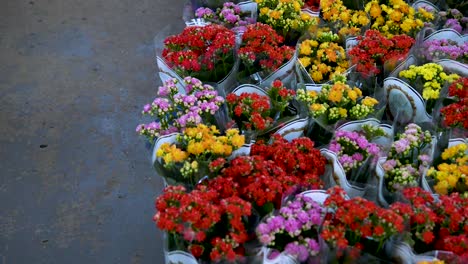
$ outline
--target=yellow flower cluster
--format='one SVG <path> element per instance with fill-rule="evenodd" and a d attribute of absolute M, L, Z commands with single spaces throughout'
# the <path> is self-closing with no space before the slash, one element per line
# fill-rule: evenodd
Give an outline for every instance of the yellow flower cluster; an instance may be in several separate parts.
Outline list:
<path fill-rule="evenodd" d="M 196 127 L 189 127 L 182 134 L 177 136 L 177 144 L 163 143 L 156 153 L 156 157 L 164 159 L 164 166 L 168 168 L 173 166 L 177 163 L 184 162 L 183 167 L 181 170 L 182 175 L 196 172 L 196 170 L 200 161 L 210 161 L 220 157 L 227 157 L 231 155 L 233 151 L 241 147 L 245 142 L 244 136 L 239 134 L 239 130 L 235 129 L 230 129 L 226 131 L 225 135 L 219 136 L 220 133 L 215 126 L 207 126 L 203 124 L 200 124 Z"/>
<path fill-rule="evenodd" d="M 394 36 L 394 35 L 405 34 L 412 36 L 420 30 L 424 26 L 424 22 L 431 21 L 434 19 L 433 14 L 421 8 L 417 11 L 403 0 L 389 0 L 388 5 L 379 3 L 379 0 L 371 0 L 365 5 L 365 10 L 369 15 L 371 19 L 371 28 L 379 31 L 388 38 Z"/>
<path fill-rule="evenodd" d="M 422 94 L 423 98 L 427 100 L 439 98 L 440 91 L 443 87 L 446 82 L 451 83 L 460 77 L 456 74 L 451 74 L 449 75 L 445 73 L 443 68 L 441 65 L 434 63 L 428 63 L 421 66 L 417 66 L 411 65 L 408 70 L 401 71 L 399 76 L 408 79 L 415 88 L 419 88 L 421 87 L 416 87 L 419 81 L 423 84 L 422 90 Z"/>
<path fill-rule="evenodd" d="M 468 156 L 466 152 L 468 147 L 467 144 L 462 143 L 448 148 L 442 153 L 442 158 L 446 163 L 439 164 L 436 170 L 433 166 L 428 170 L 428 175 L 436 180 L 436 184 L 433 189 L 438 193 L 444 195 L 454 192 L 458 192 L 465 197 L 468 197 Z"/>
<path fill-rule="evenodd" d="M 444 264 L 446 263 L 442 260 L 434 260 L 432 261 L 420 261 L 416 263 L 418 264 Z"/>
<path fill-rule="evenodd" d="M 305 103 L 309 107 L 310 113 L 314 118 L 323 117 L 325 118 L 328 124 L 333 124 L 340 120 L 348 118 L 355 119 L 361 119 L 366 117 L 374 111 L 374 106 L 379 103 L 375 98 L 369 97 L 363 98 L 361 89 L 354 87 L 350 87 L 346 82 L 346 78 L 343 76 L 336 76 L 332 84 L 324 84 L 320 92 L 298 89 L 297 94 L 297 99 Z"/>
<path fill-rule="evenodd" d="M 335 22 L 339 28 L 339 34 L 345 36 L 355 36 L 361 34 L 361 28 L 367 26 L 370 22 L 368 14 L 362 10 L 355 10 L 349 9 L 345 6 L 341 0 L 320 0 L 320 6 L 324 21 Z"/>
<path fill-rule="evenodd" d="M 301 9 L 304 4 L 303 0 L 254 0 L 258 4 L 259 12 L 258 21 L 269 25 L 281 35 L 285 37 L 289 34 L 288 33 L 293 31 L 302 33 L 308 30 L 313 25 L 317 25 L 319 20 L 301 11 Z"/>
<path fill-rule="evenodd" d="M 325 82 L 331 80 L 337 75 L 343 74 L 349 67 L 345 49 L 338 43 L 339 39 L 339 36 L 331 32 L 324 32 L 319 30 L 316 36 L 312 39 L 304 40 L 299 47 L 299 60 L 311 77 L 314 82 L 319 83 Z"/>

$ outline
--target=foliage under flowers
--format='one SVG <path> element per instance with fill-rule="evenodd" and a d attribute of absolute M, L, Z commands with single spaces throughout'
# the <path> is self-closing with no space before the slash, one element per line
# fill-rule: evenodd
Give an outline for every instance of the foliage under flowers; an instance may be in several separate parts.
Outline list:
<path fill-rule="evenodd" d="M 323 118 L 326 124 L 335 124 L 338 120 L 353 119 L 362 119 L 374 112 L 374 106 L 379 102 L 374 98 L 367 96 L 363 98 L 361 90 L 356 87 L 351 88 L 346 82 L 346 77 L 342 76 L 336 76 L 332 84 L 324 84 L 320 92 L 312 91 L 314 90 L 307 91 L 302 89 L 298 89 L 297 94 L 297 99 L 305 103 L 308 107 L 311 115 L 315 118 Z"/>
<path fill-rule="evenodd" d="M 403 218 L 391 210 L 382 208 L 372 202 L 360 197 L 356 197 L 352 199 L 346 199 L 346 195 L 344 190 L 337 186 L 328 190 L 329 195 L 324 204 L 327 208 L 331 208 L 332 212 L 327 214 L 326 219 L 323 224 L 321 235 L 330 246 L 336 248 L 344 248 L 348 246 L 353 246 L 357 248 L 370 251 L 374 250 L 379 251 L 383 248 L 383 244 L 394 235 L 401 233 L 404 229 L 404 225 Z M 370 239 L 378 243 L 377 249 L 364 248 L 365 241 Z"/>
<path fill-rule="evenodd" d="M 330 144 L 329 149 L 338 155 L 338 159 L 344 170 L 347 175 L 348 180 L 354 179 L 360 175 L 356 175 L 358 171 L 363 165 L 370 157 L 377 157 L 380 151 L 379 145 L 370 142 L 365 136 L 355 131 L 350 131 L 340 130 L 336 132 L 334 137 Z M 365 165 L 369 166 L 370 164 Z"/>
<path fill-rule="evenodd" d="M 463 257 L 468 257 L 468 244 L 466 244 L 468 236 L 468 219 L 466 216 L 468 213 L 468 199 L 460 197 L 458 193 L 454 193 L 449 196 L 441 195 L 436 201 L 429 192 L 425 191 L 418 187 L 414 188 L 408 188 L 403 190 L 403 196 L 410 203 L 397 202 L 391 205 L 390 209 L 403 217 L 409 226 L 407 238 L 411 245 L 416 245 L 415 251 L 419 253 L 429 251 L 430 249 L 451 251 Z"/>
<path fill-rule="evenodd" d="M 343 36 L 352 36 L 359 35 L 364 27 L 369 26 L 370 20 L 368 14 L 363 10 L 354 10 L 349 8 L 340 0 L 321 0 L 320 5 L 322 16 L 325 21 L 336 23 L 339 28 L 339 34 Z"/>
<path fill-rule="evenodd" d="M 321 215 L 322 211 L 320 206 L 309 197 L 299 194 L 292 201 L 288 201 L 287 204 L 280 209 L 278 214 L 268 217 L 264 222 L 260 223 L 256 229 L 257 236 L 260 242 L 265 246 L 276 250 L 280 252 L 284 252 L 294 257 L 300 262 L 304 262 L 311 256 L 316 256 L 320 250 L 318 239 L 318 229 L 321 223 Z"/>
<path fill-rule="evenodd" d="M 296 39 L 311 26 L 317 23 L 311 16 L 301 11 L 301 9 L 304 4 L 303 0 L 254 0 L 258 3 L 259 13 L 258 21 L 271 26 L 275 31 L 289 41 Z"/>
<path fill-rule="evenodd" d="M 257 24 L 248 25 L 246 30 L 242 36 L 242 43 L 238 51 L 238 54 L 244 68 L 245 69 L 240 68 L 242 74 L 247 77 L 255 73 L 263 71 L 265 75 L 269 74 L 277 69 L 289 60 L 290 60 L 294 53 L 294 49 L 288 46 L 282 45 L 284 38 L 278 34 L 268 25 L 260 23 L 255 23 Z"/>
<path fill-rule="evenodd" d="M 349 66 L 345 50 L 339 43 L 340 39 L 338 35 L 331 32 L 332 31 L 327 32 L 319 30 L 314 38 L 305 40 L 299 45 L 299 60 L 311 77 L 314 82 L 319 83 L 325 82 L 333 79 L 337 75 L 343 74 L 347 70 Z"/>
<path fill-rule="evenodd" d="M 235 33 L 232 31 L 220 25 L 211 24 L 206 26 L 194 26 L 186 27 L 180 34 L 167 37 L 164 42 L 165 46 L 162 55 L 169 66 L 178 74 L 183 77 L 190 76 L 195 77 L 203 81 L 217 82 L 223 79 L 231 70 L 234 64 Z"/>
<path fill-rule="evenodd" d="M 280 80 L 275 80 L 272 84 L 272 85 L 267 91 L 268 95 L 270 98 L 272 106 L 273 113 L 278 116 L 279 116 L 283 113 L 290 103 L 290 101 L 294 98 L 295 94 L 295 91 L 291 89 L 286 88 Z"/>
<path fill-rule="evenodd" d="M 270 116 L 271 104 L 269 96 L 260 95 L 256 93 L 243 93 L 239 95 L 232 93 L 226 96 L 226 100 L 231 118 L 236 122 L 237 126 L 241 131 L 252 130 L 260 131 L 266 129 L 272 125 L 273 120 Z"/>
<path fill-rule="evenodd" d="M 217 24 L 221 24 L 228 28 L 237 27 L 243 27 L 249 24 L 255 23 L 255 20 L 249 17 L 244 18 L 241 9 L 239 5 L 232 2 L 225 2 L 222 8 L 217 8 L 215 12 L 211 9 L 206 7 L 202 7 L 198 8 L 195 12 L 195 16 Z"/>
<path fill-rule="evenodd" d="M 408 79 L 413 86 L 413 87 L 422 89 L 422 97 L 427 100 L 435 100 L 439 98 L 440 91 L 443 87 L 446 82 L 451 83 L 460 77 L 456 74 L 446 74 L 442 66 L 438 64 L 434 63 L 427 63 L 421 66 L 410 65 L 409 70 L 404 70 L 400 72 L 399 76 Z M 422 87 L 417 86 L 418 82 L 421 82 Z"/>
<path fill-rule="evenodd" d="M 187 77 L 183 79 L 186 94 L 178 93 L 177 80 L 173 79 L 167 80 L 164 85 L 159 87 L 157 93 L 158 97 L 150 104 L 146 104 L 142 112 L 145 115 L 149 115 L 155 117 L 156 121 L 146 124 L 141 124 L 137 126 L 136 130 L 139 134 L 147 137 L 151 142 L 157 137 L 175 132 L 183 131 L 187 127 L 195 126 L 199 124 L 203 121 L 206 123 L 211 123 L 212 117 L 219 109 L 224 100 L 210 85 L 204 85 L 200 80 L 191 77 Z"/>
<path fill-rule="evenodd" d="M 462 197 L 468 197 L 468 156 L 466 153 L 468 146 L 467 144 L 462 143 L 448 148 L 442 153 L 441 157 L 444 162 L 438 165 L 436 170 L 433 166 L 428 172 L 427 175 L 435 179 L 436 183 L 434 187 L 435 191 L 439 194 L 446 195 L 457 191 Z"/>
<path fill-rule="evenodd" d="M 208 163 L 219 158 L 224 158 L 230 156 L 233 151 L 241 147 L 244 143 L 244 136 L 239 134 L 239 130 L 235 129 L 228 129 L 225 135 L 221 135 L 215 126 L 209 127 L 203 124 L 197 125 L 199 126 L 187 128 L 182 134 L 177 136 L 177 144 L 163 143 L 157 151 L 156 156 L 162 159 L 164 167 L 169 169 L 174 168 L 182 174 L 182 181 L 194 186 L 204 175 L 199 173 L 201 169 L 201 163 Z M 168 177 L 174 177 L 177 175 L 171 175 Z"/>
<path fill-rule="evenodd" d="M 413 37 L 424 25 L 424 22 L 431 22 L 434 18 L 434 14 L 431 12 L 423 8 L 419 8 L 417 11 L 403 0 L 391 0 L 387 1 L 371 0 L 365 6 L 365 11 L 371 16 L 371 28 L 380 31 L 384 36 L 389 37 L 401 34 L 405 34 Z M 387 2 L 385 4 L 379 2 Z"/>
<path fill-rule="evenodd" d="M 404 132 L 397 135 L 396 139 L 393 143 L 389 154 L 386 161 L 382 164 L 385 174 L 385 184 L 388 190 L 393 191 L 401 190 L 406 187 L 412 187 L 417 186 L 419 177 L 421 176 L 428 167 L 431 159 L 428 155 L 424 154 L 427 146 L 430 146 L 432 139 L 431 135 L 429 131 L 422 131 L 421 127 L 413 123 L 406 126 Z"/>
<path fill-rule="evenodd" d="M 449 86 L 449 96 L 457 98 L 455 102 L 449 105 L 442 108 L 440 112 L 443 116 L 444 123 L 445 125 L 454 127 L 458 126 L 468 129 L 468 76 L 460 78 Z"/>
<path fill-rule="evenodd" d="M 156 206 L 157 212 L 154 217 L 156 224 L 160 229 L 168 232 L 170 236 L 174 237 L 177 243 L 183 243 L 177 247 L 187 247 L 190 252 L 198 259 L 217 261 L 225 259 L 233 261 L 237 255 L 241 254 L 242 244 L 248 240 L 247 228 L 245 219 L 252 214 L 252 207 L 250 203 L 236 196 L 232 196 L 227 198 L 220 197 L 219 193 L 215 190 L 210 189 L 200 185 L 197 190 L 187 193 L 183 186 L 169 186 L 164 190 L 163 194 L 156 199 Z"/>
<path fill-rule="evenodd" d="M 349 55 L 353 64 L 357 65 L 357 71 L 371 75 L 376 75 L 382 73 L 378 66 L 383 66 L 387 61 L 403 59 L 408 53 L 415 41 L 414 39 L 406 35 L 397 35 L 387 38 L 379 32 L 375 30 L 367 30 L 364 36 L 358 36 L 358 44 L 349 51 Z"/>

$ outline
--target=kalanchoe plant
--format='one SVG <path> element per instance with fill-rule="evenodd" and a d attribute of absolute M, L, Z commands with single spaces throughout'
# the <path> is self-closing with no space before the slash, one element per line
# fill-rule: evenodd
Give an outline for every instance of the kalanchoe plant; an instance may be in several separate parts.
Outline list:
<path fill-rule="evenodd" d="M 468 198 L 468 156 L 466 152 L 468 148 L 468 144 L 462 143 L 448 148 L 440 155 L 444 163 L 438 164 L 436 168 L 432 167 L 428 170 L 427 176 L 435 179 L 436 184 L 433 187 L 438 194 L 446 195 L 457 191 L 462 197 Z"/>
<path fill-rule="evenodd" d="M 440 11 L 439 14 L 440 19 L 443 25 L 441 26 L 444 28 L 449 28 L 454 30 L 461 34 L 465 34 L 468 33 L 468 17 L 465 17 L 458 9 L 452 8 L 454 9 L 449 9 L 445 11 Z M 465 6 L 466 9 L 466 3 L 464 2 L 463 2 Z"/>
<path fill-rule="evenodd" d="M 292 201 L 288 201 L 286 205 L 281 208 L 278 213 L 265 219 L 256 229 L 257 237 L 262 244 L 267 247 L 293 256 L 300 262 L 306 261 L 309 257 L 318 255 L 320 248 L 318 239 L 319 235 L 318 230 L 322 219 L 321 215 L 322 211 L 320 205 L 305 195 L 299 194 Z"/>
<path fill-rule="evenodd" d="M 246 220 L 252 213 L 252 207 L 250 203 L 236 196 L 224 198 L 220 197 L 218 191 L 210 189 L 205 186 L 199 186 L 199 188 L 188 193 L 186 189 L 182 186 L 170 186 L 164 189 L 163 194 L 156 199 L 156 206 L 157 212 L 154 217 L 157 227 L 162 230 L 168 232 L 169 240 L 169 250 L 187 250 L 196 258 L 200 260 L 216 262 L 224 260 L 233 261 L 243 252 L 243 243 L 248 241 L 247 226 Z"/>
<path fill-rule="evenodd" d="M 210 127 L 200 123 L 198 126 L 185 129 L 183 133 L 177 136 L 177 142 L 173 144 L 164 143 L 157 149 L 156 156 L 162 160 L 162 166 L 167 169 L 170 169 L 170 172 L 162 175 L 184 184 L 189 187 L 193 187 L 204 177 L 209 175 L 208 164 L 216 159 L 229 157 L 233 152 L 244 144 L 244 136 L 240 135 L 238 129 L 228 129 L 225 135 L 221 135 L 214 125 Z"/>
<path fill-rule="evenodd" d="M 408 187 L 413 187 L 418 185 L 419 178 L 425 171 L 428 167 L 431 161 L 431 157 L 425 153 L 432 143 L 432 138 L 429 131 L 424 131 L 417 125 L 412 123 L 406 126 L 404 132 L 397 135 L 396 139 L 393 143 L 389 154 L 386 161 L 381 165 L 385 173 L 385 184 L 388 190 L 393 192 Z"/>
<path fill-rule="evenodd" d="M 377 158 L 380 151 L 379 145 L 370 142 L 363 134 L 353 131 L 340 130 L 336 132 L 334 137 L 330 144 L 329 149 L 337 154 L 339 163 L 342 165 L 348 180 L 362 182 L 366 182 L 368 170 L 373 163 L 373 159 Z"/>
<path fill-rule="evenodd" d="M 464 42 L 463 44 L 459 44 L 455 41 L 448 39 L 433 39 L 435 40 L 430 40 L 423 43 L 422 49 L 424 58 L 429 61 L 433 61 L 441 59 L 447 59 L 458 60 L 462 62 L 468 62 L 468 42 Z"/>
<path fill-rule="evenodd" d="M 322 83 L 333 79 L 335 75 L 343 74 L 349 67 L 347 56 L 344 47 L 340 45 L 340 39 L 338 35 L 329 31 L 324 31 L 319 29 L 315 37 L 302 41 L 299 46 L 299 60 L 310 76 L 315 83 Z"/>
<path fill-rule="evenodd" d="M 377 66 L 383 66 L 386 61 L 403 59 L 408 53 L 415 41 L 414 39 L 406 35 L 396 35 L 390 38 L 388 38 L 378 31 L 374 30 L 367 30 L 364 36 L 358 36 L 358 44 L 349 51 L 349 55 L 352 63 L 356 65 L 358 72 L 369 75 L 374 75 L 383 74 L 382 69 Z"/>
<path fill-rule="evenodd" d="M 302 89 L 298 89 L 297 94 L 297 99 L 300 101 L 305 103 L 309 110 L 312 117 L 321 119 L 325 125 L 331 125 L 340 120 L 356 120 L 365 118 L 374 112 L 374 106 L 379 103 L 375 98 L 369 97 L 363 97 L 360 89 L 356 87 L 352 87 L 346 84 L 346 77 L 342 76 L 336 76 L 334 79 L 332 84 L 324 84 L 320 92 L 312 91 L 314 90 L 308 91 Z"/>
<path fill-rule="evenodd" d="M 391 238 L 404 230 L 404 225 L 403 218 L 391 210 L 382 208 L 378 206 L 373 202 L 360 197 L 356 197 L 352 199 L 347 199 L 344 190 L 336 186 L 327 191 L 329 195 L 324 204 L 328 208 L 332 209 L 327 215 L 323 224 L 321 235 L 331 248 L 344 248 L 349 246 L 355 247 L 369 253 L 374 254 L 379 253 L 383 248 L 384 243 Z M 368 246 L 370 242 L 373 246 Z"/>
<path fill-rule="evenodd" d="M 468 219 L 466 218 L 468 202 L 468 198 L 460 197 L 459 193 L 454 193 L 449 196 L 445 195 L 440 195 L 438 201 L 428 192 L 418 187 L 403 189 L 404 202 L 397 202 L 391 205 L 390 209 L 402 216 L 409 227 L 407 231 L 403 233 L 405 241 L 409 243 L 417 253 L 427 252 L 433 250 L 440 250 L 451 251 L 465 259 L 468 257 L 468 244 L 466 244 L 468 231 Z"/>
<path fill-rule="evenodd" d="M 295 42 L 310 26 L 315 25 L 317 21 L 307 14 L 302 12 L 301 9 L 304 4 L 303 0 L 291 0 L 287 1 L 273 0 L 256 0 L 259 10 L 259 14 L 258 21 L 265 24 L 269 25 L 288 42 Z"/>
<path fill-rule="evenodd" d="M 272 85 L 267 91 L 268 95 L 270 98 L 272 106 L 271 109 L 272 109 L 272 113 L 270 114 L 274 114 L 273 118 L 276 119 L 277 117 L 281 117 L 283 113 L 286 109 L 295 95 L 295 91 L 291 89 L 286 88 L 280 80 L 275 80 L 272 84 Z"/>
<path fill-rule="evenodd" d="M 245 17 L 241 10 L 240 6 L 232 2 L 225 2 L 221 8 L 217 8 L 215 12 L 211 9 L 206 7 L 202 7 L 198 8 L 195 12 L 195 16 L 198 18 L 202 18 L 208 21 L 216 24 L 220 24 L 228 28 L 233 28 L 244 27 L 249 24 L 255 23 L 255 19 L 249 17 Z"/>
<path fill-rule="evenodd" d="M 261 95 L 254 93 L 243 93 L 239 96 L 231 92 L 226 98 L 230 116 L 236 123 L 238 128 L 242 131 L 261 131 L 267 129 L 273 124 L 273 120 L 270 116 L 271 106 L 270 97 Z"/>
<path fill-rule="evenodd" d="M 206 26 L 194 26 L 186 27 L 180 34 L 167 37 L 164 42 L 165 46 L 162 55 L 167 64 L 178 74 L 183 77 L 190 76 L 198 78 L 202 81 L 217 82 L 223 79 L 233 69 L 234 61 L 235 33 L 227 28 L 220 25 L 211 24 Z"/>
<path fill-rule="evenodd" d="M 248 25 L 242 37 L 242 43 L 238 51 L 238 54 L 241 61 L 240 76 L 241 80 L 259 72 L 266 77 L 293 57 L 294 49 L 288 46 L 283 45 L 284 38 L 276 33 L 270 26 L 260 23 Z"/>
<path fill-rule="evenodd" d="M 444 125 L 452 127 L 461 127 L 468 130 L 468 77 L 463 77 L 452 83 L 449 87 L 449 96 L 454 98 L 456 101 L 442 108 L 440 111 L 443 117 L 443 121 Z"/>
<path fill-rule="evenodd" d="M 355 10 L 355 7 L 351 8 L 346 6 L 344 2 L 350 2 L 352 1 L 330 0 L 321 0 L 320 3 L 321 12 L 324 20 L 332 23 L 337 25 L 335 26 L 339 29 L 338 33 L 342 36 L 353 36 L 360 35 L 362 30 L 366 28 L 369 25 L 370 21 L 368 14 L 363 10 Z"/>
<path fill-rule="evenodd" d="M 182 131 L 187 127 L 195 126 L 202 122 L 214 124 L 213 115 L 219 110 L 221 105 L 224 103 L 224 99 L 217 93 L 212 86 L 204 84 L 197 78 L 187 77 L 183 80 L 185 88 L 185 94 L 179 93 L 176 79 L 169 79 L 163 85 L 158 88 L 157 96 L 151 104 L 146 104 L 143 109 L 142 114 L 154 117 L 155 121 L 148 124 L 141 124 L 137 126 L 136 132 L 147 137 L 151 142 L 159 136 Z"/>

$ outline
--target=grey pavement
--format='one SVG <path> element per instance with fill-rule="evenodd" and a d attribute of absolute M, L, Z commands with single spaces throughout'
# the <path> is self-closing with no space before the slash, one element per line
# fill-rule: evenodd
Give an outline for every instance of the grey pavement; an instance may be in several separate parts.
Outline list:
<path fill-rule="evenodd" d="M 158 33 L 160 37 L 181 31 L 183 1 L 154 0 L 0 0 L 0 264 L 81 263 L 163 263 L 161 234 L 157 230 L 152 220 L 154 212 L 154 198 L 162 191 L 162 181 L 156 177 L 149 161 L 149 151 L 145 146 L 144 140 L 135 134 L 135 126 L 143 120 L 140 115 L 142 105 L 153 100 L 158 82 L 154 57 L 153 38 Z"/>

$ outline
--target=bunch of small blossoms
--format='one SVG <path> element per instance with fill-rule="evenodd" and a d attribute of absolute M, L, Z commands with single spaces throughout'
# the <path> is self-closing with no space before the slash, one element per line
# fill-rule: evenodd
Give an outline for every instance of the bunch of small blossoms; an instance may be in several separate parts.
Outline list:
<path fill-rule="evenodd" d="M 343 120 L 354 119 L 352 120 L 362 119 L 374 112 L 374 106 L 379 103 L 375 98 L 369 97 L 363 98 L 361 90 L 356 87 L 351 88 L 350 86 L 346 84 L 346 77 L 342 76 L 336 76 L 333 81 L 333 84 L 325 84 L 320 92 L 312 91 L 314 90 L 308 91 L 302 89 L 298 89 L 296 98 L 300 101 L 305 103 L 308 107 L 313 118 L 324 118 L 327 124 L 335 124 L 338 120 Z"/>
<path fill-rule="evenodd" d="M 209 122 L 214 114 L 224 102 L 224 99 L 216 92 L 212 86 L 204 84 L 198 79 L 190 77 L 183 78 L 185 89 L 185 94 L 178 93 L 177 82 L 176 78 L 165 81 L 164 85 L 159 87 L 157 93 L 158 97 L 150 104 L 146 104 L 143 109 L 142 114 L 154 117 L 157 120 L 148 124 L 141 124 L 136 127 L 136 132 L 147 137 L 151 142 L 156 138 L 162 135 L 183 131 L 186 127 L 195 126 L 202 122 Z"/>
<path fill-rule="evenodd" d="M 423 131 L 418 125 L 411 123 L 405 127 L 405 131 L 397 135 L 396 139 L 393 143 L 389 154 L 386 161 L 382 164 L 385 174 L 385 183 L 388 190 L 393 191 L 401 190 L 405 187 L 412 186 L 417 186 L 418 179 L 429 165 L 431 161 L 431 157 L 422 153 L 428 145 L 433 141 L 429 131 Z"/>
<path fill-rule="evenodd" d="M 449 9 L 446 11 L 441 11 L 439 12 L 439 16 L 443 24 L 442 28 L 449 28 L 454 30 L 461 34 L 465 34 L 468 33 L 468 17 L 464 17 L 464 15 L 457 9 Z"/>
<path fill-rule="evenodd" d="M 455 41 L 446 39 L 436 39 L 434 40 L 427 41 L 423 43 L 423 55 L 427 61 L 431 61 L 448 58 L 454 60 L 458 60 L 462 62 L 468 61 L 468 43 L 464 42 L 463 44 L 459 44 Z"/>
<path fill-rule="evenodd" d="M 294 97 L 295 95 L 295 91 L 287 88 L 283 85 L 282 81 L 278 80 L 275 80 L 272 84 L 272 86 L 268 89 L 267 93 L 270 98 L 272 106 L 272 109 L 275 114 L 276 115 L 280 116 L 288 106 L 290 102 Z"/>
<path fill-rule="evenodd" d="M 195 16 L 198 18 L 202 18 L 206 20 L 217 24 L 221 24 L 226 27 L 230 28 L 235 27 L 241 27 L 245 26 L 249 24 L 255 23 L 254 19 L 248 17 L 244 18 L 241 9 L 239 5 L 232 2 L 225 2 L 222 8 L 217 8 L 215 12 L 211 8 L 202 7 L 198 8 L 195 12 Z"/>
<path fill-rule="evenodd" d="M 323 204 L 333 212 L 326 215 L 321 234 L 322 238 L 333 248 L 344 248 L 348 246 L 352 246 L 363 250 L 363 241 L 366 239 L 371 239 L 379 244 L 377 251 L 383 248 L 383 244 L 394 235 L 398 234 L 404 230 L 404 223 L 402 217 L 390 210 L 379 207 L 375 203 L 360 197 L 356 197 L 352 199 L 346 199 L 344 190 L 337 186 L 326 191 L 329 195 Z"/>
<path fill-rule="evenodd" d="M 254 93 L 243 93 L 239 96 L 233 93 L 227 95 L 226 100 L 231 118 L 235 121 L 238 127 L 242 131 L 249 130 L 253 130 L 260 131 L 266 129 L 272 125 L 273 120 L 270 116 L 271 103 L 269 97 L 261 95 Z"/>
<path fill-rule="evenodd" d="M 311 77 L 314 82 L 319 83 L 325 82 L 333 79 L 337 75 L 343 74 L 349 68 L 348 60 L 344 48 L 338 43 L 340 39 L 338 35 L 331 32 L 332 31 L 326 32 L 319 30 L 316 36 L 312 39 L 303 40 L 299 47 L 299 60 Z"/>
<path fill-rule="evenodd" d="M 421 81 L 423 86 L 422 89 L 422 97 L 427 100 L 435 100 L 439 98 L 440 91 L 443 87 L 445 83 L 451 83 L 460 77 L 456 74 L 446 74 L 442 66 L 438 64 L 434 63 L 427 63 L 421 66 L 410 65 L 409 70 L 404 70 L 399 73 L 399 76 L 405 78 L 416 88 L 422 88 L 416 86 L 418 81 Z"/>
<path fill-rule="evenodd" d="M 361 167 L 364 161 L 369 157 L 375 157 L 379 154 L 380 150 L 379 146 L 377 144 L 369 142 L 367 138 L 359 133 L 354 131 L 340 130 L 336 132 L 334 137 L 330 144 L 329 149 L 337 154 L 339 161 L 346 173 L 350 172 L 351 170 L 356 169 Z"/>
<path fill-rule="evenodd" d="M 218 192 L 202 186 L 188 193 L 184 186 L 170 186 L 165 188 L 163 194 L 156 199 L 156 206 L 157 212 L 154 217 L 157 226 L 162 230 L 167 232 L 171 235 L 179 238 L 185 247 L 187 247 L 195 258 L 206 261 L 234 260 L 241 252 L 237 249 L 242 249 L 242 244 L 248 240 L 247 229 L 244 219 L 252 214 L 252 205 L 248 202 L 236 196 L 225 198 L 220 197 Z"/>
<path fill-rule="evenodd" d="M 312 25 L 316 25 L 317 21 L 307 14 L 302 12 L 301 9 L 304 4 L 303 0 L 254 0 L 258 3 L 259 14 L 258 21 L 271 26 L 276 32 L 285 38 L 288 39 L 292 32 L 296 32 L 300 34 L 308 30 Z"/>
<path fill-rule="evenodd" d="M 457 99 L 453 103 L 443 107 L 440 111 L 443 116 L 443 121 L 444 125 L 452 127 L 463 127 L 464 129 L 468 129 L 468 77 L 462 77 L 452 83 L 449 87 L 449 96 Z"/>
<path fill-rule="evenodd" d="M 265 246 L 290 255 L 295 257 L 300 262 L 304 262 L 311 256 L 315 256 L 319 253 L 320 247 L 318 241 L 318 229 L 321 223 L 321 215 L 322 211 L 320 206 L 309 197 L 299 194 L 295 198 L 280 209 L 278 214 L 268 217 L 264 222 L 260 223 L 256 229 L 257 236 L 260 242 Z"/>
<path fill-rule="evenodd" d="M 427 176 L 435 179 L 436 183 L 433 189 L 439 194 L 446 195 L 457 191 L 462 197 L 468 197 L 468 156 L 466 152 L 468 148 L 467 144 L 463 143 L 448 148 L 442 153 L 441 157 L 444 162 L 438 165 L 436 170 L 433 166 L 428 170 Z"/>
<path fill-rule="evenodd" d="M 227 157 L 231 155 L 233 151 L 241 147 L 244 143 L 244 136 L 239 134 L 238 129 L 228 129 L 225 135 L 221 135 L 215 126 L 208 127 L 202 123 L 197 126 L 188 128 L 181 134 L 177 136 L 177 144 L 163 143 L 157 151 L 156 156 L 164 161 L 163 167 L 168 168 L 173 168 L 178 164 L 182 164 L 180 171 L 181 175 L 192 183 L 196 183 L 199 179 L 195 179 L 198 171 L 200 162 L 209 162 L 220 157 Z"/>
<path fill-rule="evenodd" d="M 434 18 L 434 14 L 422 8 L 417 11 L 403 0 L 392 0 L 388 1 L 388 4 L 380 4 L 380 0 L 370 0 L 365 6 L 365 11 L 370 15 L 371 21 L 371 28 L 380 31 L 384 36 L 389 37 L 396 35 L 405 34 L 413 37 L 424 25 L 424 22 L 431 22 Z"/>
<path fill-rule="evenodd" d="M 371 75 L 381 74 L 381 70 L 376 66 L 385 64 L 385 62 L 392 60 L 398 60 L 404 58 L 408 53 L 415 41 L 414 39 L 406 35 L 396 35 L 388 38 L 378 31 L 374 30 L 367 30 L 364 36 L 358 36 L 358 44 L 349 51 L 349 55 L 352 63 L 357 65 L 357 71 Z"/>
<path fill-rule="evenodd" d="M 242 36 L 242 42 L 238 52 L 239 57 L 241 61 L 245 71 L 247 71 L 243 74 L 249 76 L 260 71 L 263 71 L 268 74 L 274 71 L 289 60 L 291 59 L 294 53 L 294 48 L 282 44 L 284 39 L 284 38 L 276 33 L 276 32 L 271 26 L 257 22 L 256 24 L 248 25 L 246 30 Z"/>
<path fill-rule="evenodd" d="M 188 76 L 192 76 L 204 81 L 217 82 L 223 79 L 233 67 L 234 63 L 235 33 L 223 26 L 214 24 L 204 26 L 194 26 L 186 27 L 180 34 L 167 37 L 164 41 L 165 47 L 162 52 L 162 56 L 169 66 L 178 74 L 183 77 Z"/>
<path fill-rule="evenodd" d="M 360 34 L 362 28 L 367 26 L 370 22 L 369 16 L 362 10 L 353 10 L 346 7 L 341 0 L 321 0 L 320 3 L 321 12 L 322 16 L 325 21 L 330 22 L 336 23 L 340 27 L 339 34 L 343 36 L 354 36 Z"/>

